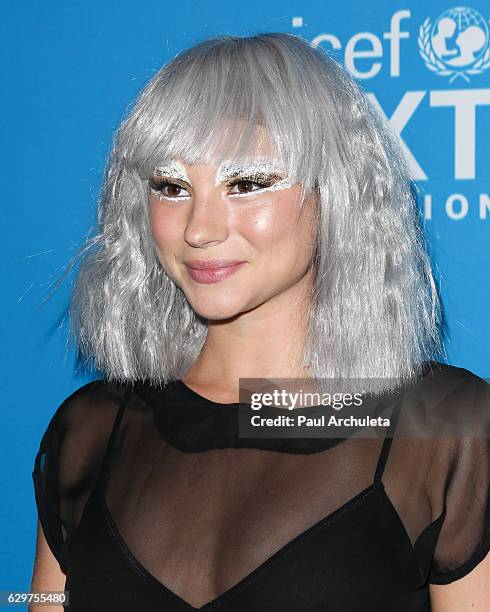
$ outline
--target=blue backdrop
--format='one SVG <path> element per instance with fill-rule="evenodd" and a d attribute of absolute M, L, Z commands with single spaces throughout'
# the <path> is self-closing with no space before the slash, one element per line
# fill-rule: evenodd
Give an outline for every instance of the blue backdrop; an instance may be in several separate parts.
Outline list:
<path fill-rule="evenodd" d="M 2 59 L 2 210 L 6 217 L 1 243 L 4 296 L 2 303 L 2 390 L 3 406 L 0 524 L 0 590 L 27 590 L 30 584 L 37 518 L 31 479 L 34 457 L 42 434 L 55 409 L 68 394 L 98 374 L 79 371 L 73 352 L 67 351 L 68 318 L 66 312 L 74 274 L 44 306 L 43 301 L 96 218 L 96 199 L 112 134 L 128 104 L 157 69 L 181 49 L 214 34 L 252 35 L 260 31 L 288 31 L 331 49 L 356 77 L 399 135 L 422 195 L 420 206 L 448 322 L 446 344 L 448 362 L 466 368 L 483 377 L 490 377 L 489 275 L 490 157 L 490 5 L 476 0 L 463 10 L 443 1 L 372 2 L 345 0 L 341 3 L 249 0 L 245 3 L 187 1 L 175 2 L 56 1 L 2 2 L 0 12 Z"/>

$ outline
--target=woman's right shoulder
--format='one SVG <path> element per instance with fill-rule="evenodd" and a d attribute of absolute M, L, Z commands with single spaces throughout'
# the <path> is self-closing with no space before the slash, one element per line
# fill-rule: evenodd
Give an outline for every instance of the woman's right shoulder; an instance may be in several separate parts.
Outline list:
<path fill-rule="evenodd" d="M 72 450 L 84 448 L 87 452 L 90 447 L 93 451 L 104 447 L 114 424 L 116 416 L 128 389 L 126 385 L 110 382 L 104 379 L 98 379 L 83 384 L 74 390 L 59 403 L 50 418 L 41 442 L 41 447 L 44 447 L 44 439 L 56 440 L 58 447 L 63 446 Z"/>
<path fill-rule="evenodd" d="M 111 412 L 115 410 L 124 396 L 127 388 L 123 385 L 110 382 L 104 379 L 96 379 L 80 386 L 61 399 L 57 406 L 53 418 L 64 420 L 81 419 L 86 420 L 92 418 L 103 417 L 103 413 Z"/>
<path fill-rule="evenodd" d="M 111 382 L 103 378 L 96 379 L 83 384 L 71 392 L 64 401 L 63 404 L 70 404 L 79 403 L 84 400 L 99 401 L 106 401 L 112 399 L 116 401 L 125 394 L 128 388 L 126 384 L 122 383 Z"/>
<path fill-rule="evenodd" d="M 61 568 L 66 572 L 66 556 L 65 544 L 68 536 L 76 527 L 89 494 L 99 475 L 119 410 L 122 406 L 127 389 L 125 385 L 110 383 L 102 378 L 81 385 L 62 400 L 51 413 L 47 427 L 42 435 L 34 461 L 32 475 L 39 518 L 47 541 Z"/>
<path fill-rule="evenodd" d="M 41 473 L 49 471 L 49 477 L 55 478 L 59 491 L 72 491 L 83 488 L 80 483 L 91 483 L 96 476 L 104 454 L 119 411 L 123 404 L 123 400 L 127 392 L 127 385 L 116 384 L 103 379 L 97 379 L 81 385 L 62 400 L 52 412 L 41 438 L 35 460 L 33 476 L 36 480 L 47 477 Z"/>

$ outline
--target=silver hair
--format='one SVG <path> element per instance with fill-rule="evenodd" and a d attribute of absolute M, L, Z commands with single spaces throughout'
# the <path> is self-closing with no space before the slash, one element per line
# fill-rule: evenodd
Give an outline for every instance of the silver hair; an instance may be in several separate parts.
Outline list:
<path fill-rule="evenodd" d="M 189 163 L 218 163 L 225 159 L 238 162 L 255 154 L 255 126 L 266 126 L 276 156 L 283 161 L 292 180 L 303 186 L 301 204 L 308 190 L 315 190 L 318 205 L 317 232 L 314 252 L 315 282 L 303 359 L 315 378 L 397 379 L 408 383 L 422 372 L 423 364 L 441 353 L 443 315 L 418 216 L 415 188 L 396 136 L 349 73 L 329 53 L 292 34 L 264 33 L 249 37 L 221 36 L 207 39 L 179 53 L 150 79 L 115 133 L 100 192 L 97 233 L 87 239 L 75 259 L 82 258 L 70 306 L 70 338 L 74 338 L 80 352 L 111 380 L 132 381 L 143 378 L 159 385 L 182 377 L 195 361 L 207 336 L 207 321 L 193 310 L 182 291 L 166 273 L 156 254 L 149 220 L 148 181 L 155 167 L 175 157 Z M 246 127 L 240 137 L 222 119 L 243 120 Z"/>

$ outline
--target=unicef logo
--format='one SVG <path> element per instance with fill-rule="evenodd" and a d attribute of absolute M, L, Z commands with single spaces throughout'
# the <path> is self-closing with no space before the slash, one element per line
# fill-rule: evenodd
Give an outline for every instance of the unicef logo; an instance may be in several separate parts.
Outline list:
<path fill-rule="evenodd" d="M 468 75 L 480 74 L 490 67 L 490 39 L 488 23 L 479 12 L 471 8 L 465 7 L 457 7 L 444 12 L 435 22 L 433 26 L 428 16 L 419 29 L 418 45 L 420 54 L 428 68 L 440 76 L 448 76 L 450 83 L 459 76 L 469 81 Z"/>

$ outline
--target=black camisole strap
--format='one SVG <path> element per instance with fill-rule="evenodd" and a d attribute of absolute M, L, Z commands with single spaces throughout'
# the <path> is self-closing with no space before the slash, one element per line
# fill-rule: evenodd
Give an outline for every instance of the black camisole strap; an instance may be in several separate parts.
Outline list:
<path fill-rule="evenodd" d="M 376 469 L 373 484 L 379 481 L 382 477 L 392 442 L 402 402 L 402 396 L 395 403 L 391 414 L 390 425 L 387 430 L 383 443 Z"/>
<path fill-rule="evenodd" d="M 109 461 L 110 459 L 112 449 L 126 406 L 132 394 L 132 389 L 127 389 L 119 400 L 119 405 L 109 438 L 104 454 L 95 486 L 97 487 L 101 487 L 107 474 Z"/>

